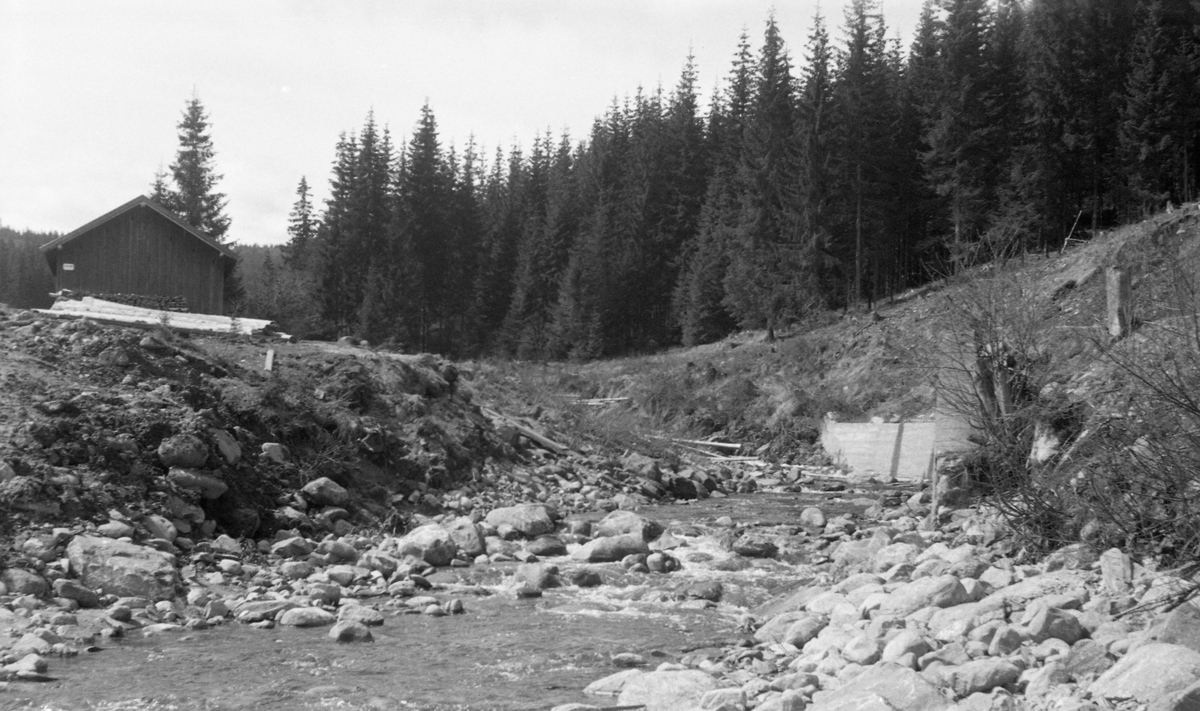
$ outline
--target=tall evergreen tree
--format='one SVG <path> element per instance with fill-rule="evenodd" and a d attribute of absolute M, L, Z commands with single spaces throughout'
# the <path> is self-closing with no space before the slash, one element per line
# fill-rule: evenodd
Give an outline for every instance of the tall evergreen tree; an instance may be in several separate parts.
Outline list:
<path fill-rule="evenodd" d="M 736 236 L 741 217 L 740 199 L 744 175 L 741 170 L 742 154 L 748 120 L 751 112 L 755 62 L 747 32 L 743 29 L 724 95 L 713 95 L 707 129 L 710 175 L 699 219 L 697 235 L 685 245 L 682 271 L 675 290 L 674 307 L 684 343 L 690 345 L 716 340 L 731 332 L 738 323 L 727 304 L 726 287 L 731 245 Z"/>
<path fill-rule="evenodd" d="M 829 247 L 828 207 L 830 198 L 833 82 L 833 50 L 823 17 L 819 10 L 814 15 L 806 49 L 806 60 L 800 79 L 798 126 L 798 146 L 800 154 L 799 195 L 803 234 L 802 239 L 811 245 L 812 266 L 821 282 L 819 289 L 822 300 L 828 295 L 829 287 L 825 256 Z"/>
<path fill-rule="evenodd" d="M 358 305 L 352 301 L 349 282 L 362 276 L 356 276 L 349 258 L 349 249 L 352 214 L 350 196 L 356 176 L 358 153 L 357 139 L 354 134 L 343 132 L 338 139 L 333 171 L 330 181 L 330 191 L 317 233 L 317 246 L 316 279 L 322 316 L 329 325 L 333 335 L 344 335 L 350 332 Z"/>
<path fill-rule="evenodd" d="M 1139 9 L 1138 28 L 1130 53 L 1130 64 L 1118 136 L 1120 161 L 1124 169 L 1127 211 L 1133 217 L 1162 206 L 1168 200 L 1182 201 L 1190 199 L 1193 193 L 1191 172 L 1197 119 L 1197 47 L 1194 31 L 1194 11 L 1185 3 L 1174 3 L 1169 17 L 1163 0 L 1143 0 Z"/>
<path fill-rule="evenodd" d="M 210 125 L 208 116 L 198 96 L 193 96 L 186 104 L 182 119 L 177 126 L 178 130 L 179 147 L 170 169 L 174 187 L 166 190 L 161 179 L 156 177 L 154 192 L 165 199 L 165 206 L 179 214 L 184 221 L 218 241 L 224 241 L 231 221 L 224 213 L 227 197 L 215 189 L 222 176 L 215 172 L 215 153 L 209 131 Z"/>
<path fill-rule="evenodd" d="M 469 347 L 478 350 L 498 350 L 498 340 L 511 304 L 519 250 L 526 169 L 521 150 L 515 146 L 506 161 L 502 150 L 498 149 L 481 192 L 481 228 L 480 247 L 481 261 L 473 283 L 473 322 L 477 325 Z"/>
<path fill-rule="evenodd" d="M 921 112 L 928 117 L 923 129 L 928 150 L 922 155 L 928 181 L 937 194 L 945 198 L 949 228 L 948 240 L 955 263 L 960 264 L 967 260 L 966 252 L 982 231 L 989 201 L 986 157 L 990 135 L 986 104 L 985 39 L 989 21 L 985 0 L 948 0 L 941 36 L 936 90 L 927 98 L 935 102 Z"/>
<path fill-rule="evenodd" d="M 752 109 L 747 122 L 740 166 L 741 177 L 740 215 L 737 238 L 732 244 L 729 270 L 725 278 L 726 304 L 744 326 L 766 326 L 770 338 L 784 319 L 801 314 L 819 298 L 811 243 L 801 239 L 804 226 L 799 212 L 800 150 L 796 140 L 797 103 L 790 59 L 773 16 L 768 21 L 756 69 Z"/>
<path fill-rule="evenodd" d="M 888 64 L 885 26 L 876 0 L 852 0 L 845 11 L 844 46 L 838 53 L 833 105 L 835 115 L 834 150 L 835 183 L 840 191 L 834 207 L 834 249 L 844 266 L 846 302 L 854 303 L 872 295 L 865 291 L 865 280 L 877 243 L 889 236 L 885 210 L 888 162 L 880 159 L 892 149 L 897 109 L 889 82 L 895 76 Z"/>
<path fill-rule="evenodd" d="M 297 199 L 289 215 L 288 233 L 289 241 L 283 248 L 282 253 L 286 266 L 296 270 L 304 270 L 309 266 L 310 256 L 316 236 L 318 223 L 313 211 L 310 190 L 306 179 L 303 175 L 296 191 Z"/>
<path fill-rule="evenodd" d="M 576 158 L 568 136 L 562 136 L 556 151 L 552 151 L 549 133 L 542 139 L 536 140 L 526 173 L 527 202 L 525 224 L 518 253 L 514 289 L 506 324 L 508 350 L 520 358 L 543 358 L 549 355 L 553 336 L 551 328 L 554 307 L 559 291 L 560 277 L 567 264 L 574 236 L 578 230 L 582 212 L 575 168 Z"/>
<path fill-rule="evenodd" d="M 409 320 L 405 335 L 405 341 L 422 350 L 430 349 L 443 351 L 451 346 L 448 318 L 451 292 L 469 285 L 453 283 L 454 261 L 458 255 L 449 213 L 453 194 L 453 179 L 440 143 L 435 115 L 427 103 L 422 109 L 418 125 L 405 150 L 405 164 L 398 177 L 397 207 L 403 214 L 403 229 L 399 249 L 405 272 L 401 308 Z"/>
<path fill-rule="evenodd" d="M 1084 226 L 1099 227 L 1112 172 L 1120 161 L 1114 160 L 1125 79 L 1127 51 L 1133 34 L 1132 4 L 1124 0 L 1098 0 L 1063 2 L 1056 0 L 1032 0 L 1027 13 L 1027 78 L 1030 95 L 1028 112 L 1032 158 L 1038 181 L 1031 192 L 1039 201 L 1036 207 L 1043 223 L 1043 240 L 1059 244 L 1085 214 Z"/>

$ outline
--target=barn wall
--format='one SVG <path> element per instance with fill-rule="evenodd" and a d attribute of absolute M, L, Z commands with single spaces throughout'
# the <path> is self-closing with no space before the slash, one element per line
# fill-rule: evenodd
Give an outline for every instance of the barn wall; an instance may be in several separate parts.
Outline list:
<path fill-rule="evenodd" d="M 127 293 L 157 296 L 184 296 L 191 312 L 218 314 L 223 312 L 224 267 L 220 253 L 153 210 L 139 206 L 102 224 L 62 246 L 58 253 L 57 287 L 94 293 Z M 64 270 L 64 264 L 74 264 L 74 270 Z"/>

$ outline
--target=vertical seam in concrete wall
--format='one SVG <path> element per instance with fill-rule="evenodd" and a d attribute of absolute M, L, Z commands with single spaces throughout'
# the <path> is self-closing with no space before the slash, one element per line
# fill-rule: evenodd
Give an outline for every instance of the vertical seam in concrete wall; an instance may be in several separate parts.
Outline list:
<path fill-rule="evenodd" d="M 894 478 L 898 477 L 899 467 L 900 463 L 904 429 L 904 423 L 902 420 L 898 425 L 893 446 L 893 450 L 889 470 L 889 476 Z"/>

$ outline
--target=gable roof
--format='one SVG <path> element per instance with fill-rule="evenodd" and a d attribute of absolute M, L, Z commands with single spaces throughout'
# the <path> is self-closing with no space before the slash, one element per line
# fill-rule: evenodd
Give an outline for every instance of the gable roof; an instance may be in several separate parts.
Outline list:
<path fill-rule="evenodd" d="M 224 256 L 235 262 L 239 259 L 229 248 L 188 224 L 148 196 L 141 195 L 80 227 L 41 246 L 40 251 L 46 253 L 75 239 L 104 223 L 140 206 L 153 210 Z"/>

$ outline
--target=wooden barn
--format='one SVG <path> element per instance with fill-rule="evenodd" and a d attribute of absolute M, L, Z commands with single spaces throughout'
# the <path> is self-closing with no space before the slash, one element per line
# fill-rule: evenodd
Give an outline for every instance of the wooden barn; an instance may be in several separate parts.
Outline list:
<path fill-rule="evenodd" d="M 126 294 L 153 297 L 184 297 L 189 311 L 196 313 L 223 314 L 225 282 L 236 262 L 236 257 L 230 249 L 189 225 L 147 196 L 141 196 L 42 246 L 42 251 L 54 275 L 56 288 L 97 295 Z"/>

